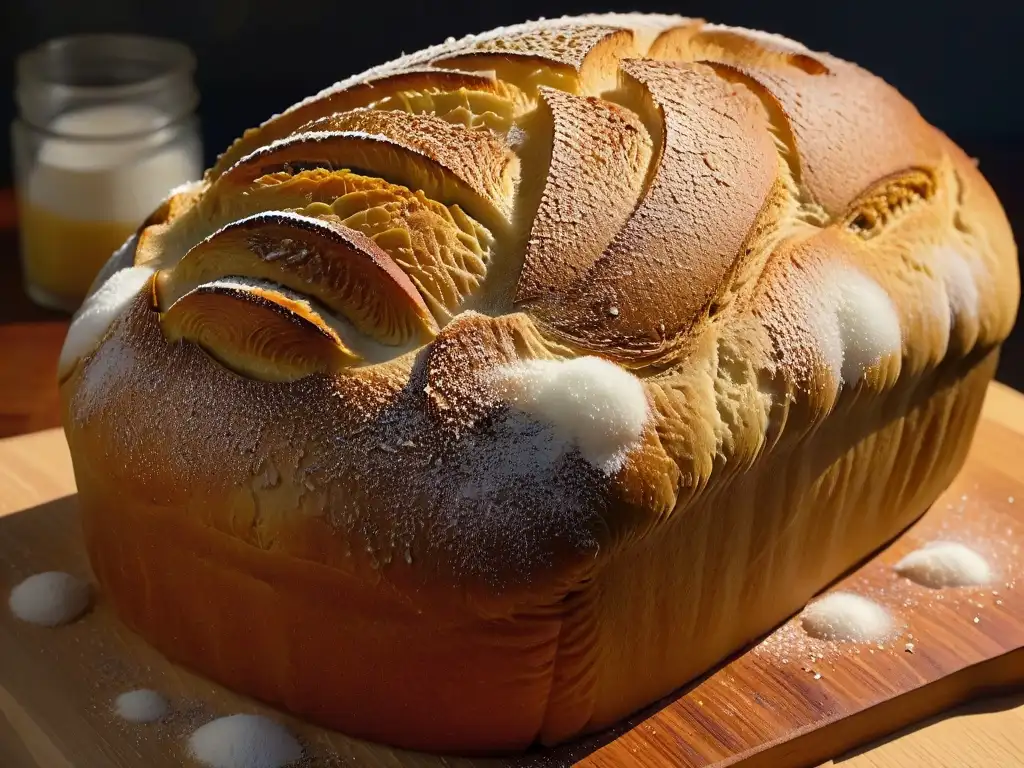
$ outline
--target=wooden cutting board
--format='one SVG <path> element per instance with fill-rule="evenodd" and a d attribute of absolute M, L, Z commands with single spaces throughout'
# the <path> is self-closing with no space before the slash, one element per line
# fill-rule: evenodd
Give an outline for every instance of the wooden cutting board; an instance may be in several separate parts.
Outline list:
<path fill-rule="evenodd" d="M 546 768 L 577 763 L 593 766 L 810 766 L 979 695 L 1024 684 L 1024 578 L 1024 457 L 1024 396 L 994 384 L 966 467 L 945 495 L 902 537 L 833 587 L 868 594 L 893 609 L 902 626 L 899 637 L 879 645 L 832 644 L 807 638 L 794 619 L 687 691 L 676 694 L 611 731 L 577 744 L 508 761 L 446 759 L 393 750 L 315 728 L 216 686 L 165 661 L 117 621 L 100 594 L 91 612 L 72 625 L 53 630 L 22 624 L 0 610 L 0 766 L 54 768 L 124 766 L 158 768 L 188 764 L 183 747 L 189 731 L 213 717 L 238 712 L 264 712 L 286 723 L 305 742 L 309 765 L 389 767 L 456 766 L 467 768 L 506 765 Z M 89 577 L 77 523 L 72 470 L 61 431 L 50 431 L 0 441 L 0 593 L 34 572 L 58 569 Z M 844 768 L 879 766 L 1024 766 L 1024 694 L 1006 699 L 990 699 L 972 711 L 998 709 L 987 715 L 946 720 L 879 748 L 840 760 Z M 905 553 L 937 538 L 965 541 L 986 555 L 999 571 L 998 583 L 986 588 L 929 590 L 896 577 L 890 566 Z M 155 725 L 128 725 L 111 714 L 110 703 L 117 694 L 136 687 L 154 687 L 171 697 L 175 714 Z"/>

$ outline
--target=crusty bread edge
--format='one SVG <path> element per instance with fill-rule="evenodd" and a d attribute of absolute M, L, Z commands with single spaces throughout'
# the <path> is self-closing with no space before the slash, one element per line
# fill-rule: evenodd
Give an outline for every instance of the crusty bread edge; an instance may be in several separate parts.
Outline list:
<path fill-rule="evenodd" d="M 772 463 L 677 518 L 639 546 L 622 550 L 584 594 L 515 615 L 513 621 L 481 617 L 471 604 L 442 618 L 388 589 L 375 591 L 343 571 L 278 552 L 259 549 L 139 497 L 112 505 L 121 496 L 104 475 L 101 463 L 79 460 L 75 465 L 86 545 L 102 592 L 124 620 L 163 653 L 223 684 L 285 707 L 318 723 L 352 735 L 407 748 L 468 754 L 522 749 L 538 739 L 554 744 L 573 734 L 601 729 L 681 685 L 798 609 L 820 587 L 904 529 L 926 510 L 962 466 L 998 356 L 996 349 L 963 371 L 882 396 L 888 401 L 866 415 L 874 430 L 856 419 L 832 419 L 790 455 L 773 457 Z M 790 566 L 776 570 L 737 547 L 752 541 L 778 544 L 771 557 Z M 797 537 L 778 536 L 796 517 L 813 513 L 825 523 L 809 526 Z M 825 451 L 833 460 L 816 475 L 808 459 Z M 570 686 L 557 682 L 587 668 L 591 671 Z M 872 525 L 849 525 L 854 515 L 875 517 Z M 793 554 L 818 548 L 818 556 L 804 562 Z M 888 472 L 887 483 L 867 482 Z"/>

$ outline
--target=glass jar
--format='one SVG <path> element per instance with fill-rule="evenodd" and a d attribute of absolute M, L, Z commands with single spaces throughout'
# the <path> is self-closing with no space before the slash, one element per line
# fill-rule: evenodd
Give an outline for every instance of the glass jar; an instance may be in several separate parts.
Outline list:
<path fill-rule="evenodd" d="M 193 81 L 195 58 L 185 46 L 172 41 L 134 36 L 88 35 L 52 40 L 18 58 L 16 96 L 19 112 L 12 129 L 23 272 L 27 294 L 38 304 L 69 312 L 78 307 L 103 263 L 176 186 L 201 178 L 202 150 L 195 110 L 199 96 Z"/>

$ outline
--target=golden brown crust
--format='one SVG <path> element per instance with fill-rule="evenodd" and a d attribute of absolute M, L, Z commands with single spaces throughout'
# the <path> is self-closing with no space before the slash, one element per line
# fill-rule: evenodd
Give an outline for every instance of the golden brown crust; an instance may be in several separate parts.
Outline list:
<path fill-rule="evenodd" d="M 148 290 L 103 305 L 119 307 L 60 387 L 91 558 L 101 584 L 126 620 L 160 648 L 218 680 L 357 735 L 430 751 L 494 751 L 562 740 L 608 724 L 693 678 L 798 608 L 801 602 L 924 511 L 962 462 L 986 387 L 1019 305 L 1017 249 L 999 202 L 973 163 L 893 89 L 855 66 L 783 38 L 680 18 L 612 14 L 521 25 L 421 51 L 341 83 L 242 137 L 200 187 L 171 196 L 112 263 L 160 271 L 160 289 L 175 300 L 154 313 Z M 345 234 L 337 258 L 347 277 L 295 263 L 267 269 L 241 251 L 209 251 L 267 210 Z M 608 458 L 587 448 L 610 434 L 627 435 Z M 262 231 L 272 249 L 297 234 L 279 223 Z M 619 363 L 586 367 L 591 354 Z"/>
<path fill-rule="evenodd" d="M 567 293 L 548 296 L 531 310 L 542 321 L 577 346 L 617 358 L 649 360 L 673 349 L 711 307 L 775 183 L 779 161 L 765 119 L 752 96 L 721 80 L 705 67 L 646 61 L 624 62 L 623 71 L 649 92 L 662 119 L 653 178 L 625 225 L 616 233 L 603 254 Z M 679 190 L 686 190 L 688 210 L 680 211 Z"/>
<path fill-rule="evenodd" d="M 393 147 L 418 154 L 469 189 L 505 220 L 510 218 L 517 159 L 499 137 L 487 130 L 473 130 L 432 115 L 412 115 L 404 112 L 361 109 L 323 117 L 306 124 L 299 129 L 299 134 L 334 133 L 356 134 L 387 140 Z M 480 206 L 458 199 L 446 200 L 443 194 L 435 195 L 445 202 L 459 202 L 473 214 Z M 295 156 L 303 160 L 300 149 Z"/>
<path fill-rule="evenodd" d="M 463 45 L 456 45 L 455 50 L 432 60 L 436 66 L 451 66 L 477 70 L 494 70 L 502 77 L 518 84 L 529 93 L 541 85 L 555 86 L 571 92 L 596 93 L 615 84 L 615 62 L 636 53 L 631 30 L 604 25 L 575 24 L 570 26 L 552 27 L 541 26 L 499 35 L 488 35 Z"/>
<path fill-rule="evenodd" d="M 421 136 L 415 132 L 415 117 L 393 112 L 398 118 L 376 116 L 375 124 L 390 124 L 392 136 L 360 130 L 316 131 L 294 135 L 255 151 L 238 162 L 218 179 L 217 186 L 246 185 L 281 170 L 289 173 L 305 168 L 348 168 L 373 170 L 395 183 L 414 189 L 422 189 L 433 200 L 461 205 L 494 229 L 506 225 L 509 217 L 509 188 L 513 182 L 512 157 L 502 152 L 486 139 L 482 143 L 487 145 L 482 158 L 460 151 L 459 146 L 447 147 L 436 139 L 436 133 L 459 129 L 440 120 L 433 124 L 431 133 Z M 466 131 L 463 137 L 473 135 Z"/>
<path fill-rule="evenodd" d="M 270 381 L 291 381 L 320 372 L 336 372 L 360 360 L 359 356 L 345 347 L 338 335 L 308 303 L 267 287 L 227 280 L 200 285 L 179 298 L 161 316 L 161 328 L 168 342 L 188 341 L 207 352 L 227 368 L 240 374 Z"/>
<path fill-rule="evenodd" d="M 208 175 L 209 180 L 215 179 L 240 159 L 261 146 L 294 133 L 304 124 L 321 117 L 372 105 L 394 95 L 412 92 L 429 94 L 450 92 L 461 89 L 492 94 L 510 100 L 515 91 L 494 77 L 492 73 L 420 68 L 410 68 L 372 78 L 355 78 L 333 87 L 299 103 L 263 123 L 260 127 L 251 129 L 236 141 L 220 156 Z"/>
<path fill-rule="evenodd" d="M 832 215 L 841 215 L 854 198 L 881 178 L 910 169 L 934 167 L 940 158 L 936 132 L 920 117 L 915 108 L 884 81 L 846 61 L 776 42 L 759 40 L 747 32 L 708 25 L 689 41 L 690 55 L 696 60 L 712 60 L 734 68 L 759 84 L 785 115 L 794 136 L 803 179 L 814 198 Z"/>
<path fill-rule="evenodd" d="M 585 278 L 587 272 L 630 215 L 642 190 L 652 152 L 651 140 L 639 118 L 628 110 L 593 97 L 583 98 L 545 87 L 540 94 L 552 136 L 543 195 L 533 222 L 515 297 L 517 303 L 565 292 Z"/>
<path fill-rule="evenodd" d="M 272 212 L 242 219 L 221 229 L 191 249 L 173 269 L 162 273 L 157 287 L 160 307 L 168 307 L 200 284 L 235 275 L 272 281 L 295 291 L 304 292 L 353 324 L 357 330 L 382 343 L 397 345 L 413 340 L 426 342 L 437 333 L 437 326 L 422 297 L 408 277 L 381 248 L 365 235 L 329 220 Z"/>

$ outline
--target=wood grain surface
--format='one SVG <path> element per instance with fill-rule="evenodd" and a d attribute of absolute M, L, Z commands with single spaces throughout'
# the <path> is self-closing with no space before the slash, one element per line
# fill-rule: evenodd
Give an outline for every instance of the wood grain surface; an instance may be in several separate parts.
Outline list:
<path fill-rule="evenodd" d="M 14 196 L 10 189 L 0 189 L 0 352 L 0 437 L 12 436 L 54 427 L 60 424 L 58 392 L 56 380 L 57 360 L 70 320 L 66 315 L 39 307 L 31 302 L 22 289 L 22 273 L 19 259 L 17 221 Z"/>
<path fill-rule="evenodd" d="M 993 384 L 967 467 L 931 511 L 892 545 L 832 587 L 858 591 L 890 607 L 901 627 L 899 636 L 878 646 L 828 643 L 807 638 L 792 621 L 696 685 L 590 740 L 509 760 L 446 759 L 393 750 L 315 728 L 217 686 L 168 663 L 118 622 L 99 594 L 89 614 L 74 624 L 54 630 L 24 624 L 0 612 L 0 766 L 40 768 L 189 765 L 184 746 L 189 731 L 217 715 L 261 711 L 286 723 L 305 742 L 309 765 L 386 767 L 583 766 L 778 766 L 813 765 L 978 695 L 1024 684 L 1024 583 L 1016 580 L 1024 565 L 1024 482 L 1019 465 L 1024 452 L 1024 396 Z M 89 577 L 79 533 L 70 463 L 61 432 L 50 430 L 0 441 L 0 592 L 37 571 L 59 569 Z M 931 766 L 1024 766 L 1024 694 L 984 699 L 880 744 L 835 758 L 830 764 L 847 768 Z M 896 577 L 889 566 L 907 551 L 935 538 L 961 539 L 982 551 L 999 570 L 999 582 L 986 589 L 928 590 Z M 114 696 L 136 687 L 154 687 L 170 696 L 175 712 L 165 723 L 130 726 L 110 713 Z"/>

